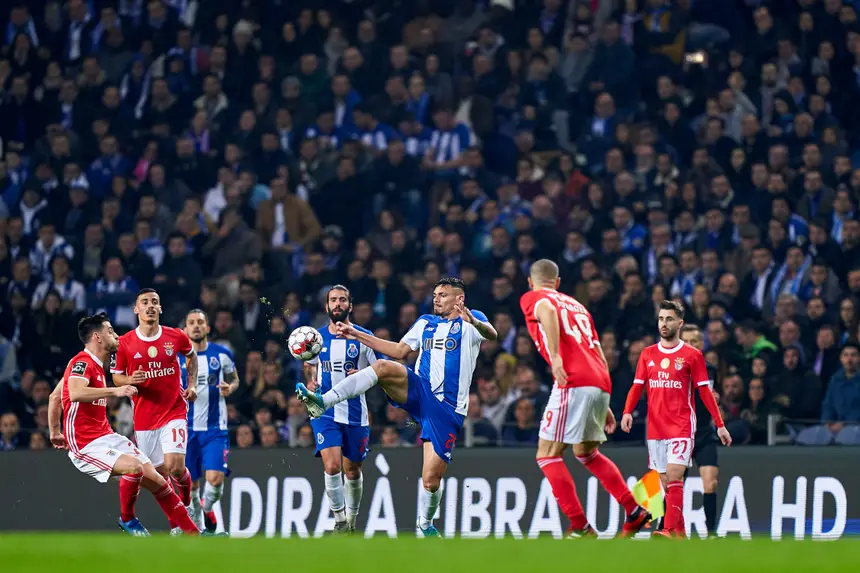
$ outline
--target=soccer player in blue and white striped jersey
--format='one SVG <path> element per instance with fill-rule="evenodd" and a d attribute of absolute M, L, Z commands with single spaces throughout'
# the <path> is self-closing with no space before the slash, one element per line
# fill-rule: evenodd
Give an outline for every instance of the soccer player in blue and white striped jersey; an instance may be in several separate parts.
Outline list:
<path fill-rule="evenodd" d="M 207 531 L 214 532 L 217 527 L 217 520 L 212 507 L 221 497 L 228 468 L 227 461 L 229 446 L 227 427 L 227 411 L 225 399 L 237 389 L 239 382 L 232 353 L 228 348 L 207 341 L 210 328 L 208 316 L 201 309 L 193 309 L 186 315 L 185 330 L 196 353 L 198 364 L 196 385 L 197 399 L 188 406 L 188 427 L 189 435 L 186 456 L 186 465 L 192 478 L 192 517 L 199 526 L 205 526 Z M 183 388 L 188 386 L 185 356 L 179 356 Z M 198 485 L 205 472 L 205 482 L 202 505 Z"/>
<path fill-rule="evenodd" d="M 335 519 L 334 534 L 353 532 L 363 491 L 362 464 L 367 455 L 370 432 L 367 405 L 363 394 L 335 405 L 327 410 L 320 417 L 310 420 L 316 439 L 316 457 L 322 457 L 325 475 L 325 487 Z M 377 357 L 373 350 L 355 340 L 350 340 L 337 333 L 337 323 L 345 324 L 358 331 L 369 334 L 367 330 L 350 324 L 349 317 L 352 310 L 352 297 L 348 289 L 341 285 L 334 285 L 327 291 L 325 308 L 330 320 L 329 324 L 319 329 L 323 339 L 323 348 L 319 355 L 304 365 L 305 378 L 310 388 L 323 392 L 327 392 L 351 373 L 364 369 L 376 362 Z"/>
<path fill-rule="evenodd" d="M 441 499 L 440 484 L 450 462 L 457 435 L 463 424 L 468 408 L 470 387 L 482 340 L 497 340 L 497 332 L 482 312 L 469 310 L 465 305 L 464 282 L 456 278 L 442 278 L 435 286 L 433 294 L 433 314 L 422 315 L 399 342 L 386 341 L 344 322 L 336 323 L 338 335 L 359 342 L 380 354 L 399 360 L 405 359 L 414 351 L 419 351 L 414 370 L 392 360 L 379 360 L 369 367 L 347 376 L 324 394 L 310 391 L 304 384 L 297 384 L 297 396 L 305 402 L 312 417 L 318 417 L 337 404 L 362 395 L 378 383 L 394 406 L 405 409 L 422 427 L 421 437 L 424 442 L 423 488 L 420 494 L 421 509 L 417 526 L 425 537 L 440 536 L 432 522 Z"/>

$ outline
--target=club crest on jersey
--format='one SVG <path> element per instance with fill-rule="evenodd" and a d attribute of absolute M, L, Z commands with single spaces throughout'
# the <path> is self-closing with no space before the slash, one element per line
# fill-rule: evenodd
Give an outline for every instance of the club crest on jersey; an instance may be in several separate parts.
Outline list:
<path fill-rule="evenodd" d="M 461 328 L 461 326 L 459 322 L 458 322 L 454 324 L 453 325 L 450 330 L 450 334 L 455 335 L 460 332 Z"/>
<path fill-rule="evenodd" d="M 668 358 L 663 358 L 660 363 L 660 367 L 663 369 L 667 369 L 669 366 L 670 362 Z"/>
<path fill-rule="evenodd" d="M 317 440 L 319 444 L 323 444 L 324 442 L 324 436 L 321 434 L 323 433 L 318 433 L 317 436 Z"/>
<path fill-rule="evenodd" d="M 155 358 L 158 354 L 157 350 L 154 346 L 150 346 L 147 350 L 147 353 L 150 358 Z"/>
<path fill-rule="evenodd" d="M 168 357 L 172 356 L 174 352 L 173 345 L 172 343 L 168 342 L 167 342 L 163 345 L 165 353 Z"/>
<path fill-rule="evenodd" d="M 355 358 L 357 357 L 359 353 L 358 346 L 355 344 L 349 344 L 347 347 L 347 351 L 346 353 L 349 358 Z"/>
<path fill-rule="evenodd" d="M 217 369 L 220 365 L 220 363 L 217 357 L 213 356 L 212 355 L 209 359 L 209 368 L 215 370 L 213 369 Z"/>
<path fill-rule="evenodd" d="M 684 358 L 680 357 L 679 357 L 675 359 L 675 369 L 677 370 L 681 370 L 684 366 L 684 362 L 685 364 Z"/>

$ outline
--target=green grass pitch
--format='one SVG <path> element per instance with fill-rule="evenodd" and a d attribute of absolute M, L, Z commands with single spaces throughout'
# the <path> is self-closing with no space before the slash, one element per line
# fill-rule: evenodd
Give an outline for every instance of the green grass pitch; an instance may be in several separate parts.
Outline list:
<path fill-rule="evenodd" d="M 667 540 L 638 541 L 524 540 L 484 540 L 452 539 L 448 540 L 331 538 L 309 540 L 285 539 L 173 538 L 161 535 L 145 540 L 117 534 L 18 534 L 0 535 L 0 571 L 7 573 L 55 572 L 60 573 L 218 573 L 293 573 L 352 571 L 363 573 L 409 573 L 415 571 L 435 573 L 482 572 L 586 573 L 640 571 L 691 573 L 792 572 L 857 572 L 860 540 L 848 540 L 833 542 L 791 541 L 773 542 L 767 539 L 744 541 L 734 539 L 686 542 Z"/>

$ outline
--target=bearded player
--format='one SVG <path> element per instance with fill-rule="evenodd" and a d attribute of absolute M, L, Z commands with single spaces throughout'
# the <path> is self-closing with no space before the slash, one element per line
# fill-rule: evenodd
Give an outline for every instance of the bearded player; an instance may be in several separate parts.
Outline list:
<path fill-rule="evenodd" d="M 146 288 L 138 292 L 133 312 L 138 316 L 139 326 L 121 337 L 111 370 L 115 386 L 135 385 L 139 392 L 133 397 L 135 435 L 138 447 L 147 455 L 159 473 L 170 478 L 182 502 L 191 513 L 191 476 L 185 466 L 188 436 L 186 419 L 188 404 L 196 399 L 196 387 L 182 388 L 178 358 L 179 354 L 186 355 L 188 378 L 197 380 L 198 361 L 190 340 L 182 330 L 161 325 L 159 321 L 162 310 L 159 295 L 154 289 Z M 171 521 L 171 533 L 182 534 L 178 524 Z"/>
<path fill-rule="evenodd" d="M 659 472 L 665 493 L 666 511 L 663 529 L 654 534 L 669 537 L 687 537 L 683 513 L 683 481 L 686 471 L 690 467 L 696 430 L 696 416 L 691 388 L 695 385 L 704 405 L 716 424 L 718 437 L 724 445 L 730 446 L 732 439 L 724 424 L 712 391 L 702 352 L 679 339 L 679 332 L 684 326 L 684 308 L 677 302 L 665 300 L 660 303 L 658 317 L 660 342 L 644 349 L 640 355 L 633 384 L 627 397 L 621 428 L 628 433 L 632 427 L 632 413 L 647 385 L 647 441 L 649 457 L 649 467 Z"/>
<path fill-rule="evenodd" d="M 107 419 L 106 404 L 108 397 L 133 397 L 138 393 L 135 386 L 106 387 L 104 364 L 118 347 L 118 338 L 105 313 L 82 318 L 78 323 L 78 334 L 85 347 L 68 364 L 62 378 L 50 396 L 48 414 L 51 442 L 56 449 L 68 449 L 70 458 L 77 469 L 104 484 L 113 476 L 120 477 L 121 514 L 118 525 L 132 536 L 150 536 L 135 514 L 134 507 L 141 486 L 152 492 L 165 515 L 177 523 L 185 534 L 196 535 L 199 531 L 188 515 L 185 508 L 167 480 L 155 470 L 148 457 L 143 453 L 126 437 L 112 431 Z M 59 424 L 64 410 L 65 418 L 62 431 Z"/>
<path fill-rule="evenodd" d="M 363 394 L 331 407 L 320 417 L 310 420 L 316 438 L 316 456 L 321 457 L 324 465 L 325 488 L 335 519 L 334 534 L 353 533 L 363 491 L 362 463 L 367 456 L 370 431 L 366 401 Z M 323 339 L 323 348 L 318 357 L 303 366 L 308 389 L 327 392 L 349 374 L 372 365 L 378 360 L 373 350 L 357 341 L 338 335 L 337 324 L 341 323 L 365 334 L 371 334 L 367 330 L 351 324 L 349 318 L 352 308 L 352 298 L 348 288 L 336 284 L 327 291 L 325 308 L 330 320 L 328 326 L 318 329 Z"/>
<path fill-rule="evenodd" d="M 638 505 L 616 465 L 597 449 L 615 429 L 616 421 L 609 407 L 611 384 L 607 365 L 591 315 L 585 307 L 572 297 L 557 291 L 560 281 L 558 265 L 543 258 L 531 265 L 529 281 L 531 290 L 522 296 L 521 305 L 529 332 L 541 355 L 552 369 L 554 384 L 540 427 L 537 455 L 537 463 L 549 482 L 559 505 L 570 521 L 569 538 L 595 536 L 596 532 L 588 523 L 571 475 L 563 460 L 562 455 L 570 444 L 576 458 L 625 509 L 626 517 L 622 536 L 633 536 L 651 520 L 650 514 Z"/>
<path fill-rule="evenodd" d="M 297 386 L 297 396 L 305 402 L 312 417 L 320 417 L 327 410 L 338 404 L 361 395 L 377 384 L 385 391 L 391 404 L 407 411 L 422 427 L 423 453 L 422 487 L 419 493 L 419 515 L 417 527 L 423 537 L 440 537 L 439 532 L 432 523 L 442 497 L 441 482 L 450 462 L 458 433 L 462 427 L 469 406 L 469 392 L 482 340 L 497 340 L 497 332 L 482 312 L 469 310 L 465 305 L 465 284 L 459 278 L 443 278 L 435 284 L 433 294 L 433 314 L 422 315 L 399 342 L 387 341 L 373 336 L 345 323 L 336 323 L 338 335 L 361 343 L 376 352 L 403 361 L 414 351 L 419 351 L 414 370 L 392 360 L 379 360 L 370 366 L 346 377 L 324 394 L 310 391 L 301 382 Z"/>
<path fill-rule="evenodd" d="M 208 316 L 203 310 L 193 309 L 186 314 L 184 332 L 190 339 L 197 357 L 197 376 L 195 380 L 188 377 L 186 356 L 179 356 L 183 388 L 193 387 L 198 397 L 188 407 L 188 428 L 189 432 L 186 462 L 192 481 L 191 502 L 193 518 L 198 526 L 204 526 L 208 532 L 214 533 L 217 528 L 217 519 L 213 508 L 222 496 L 225 476 L 228 471 L 227 461 L 229 449 L 226 398 L 238 389 L 239 381 L 232 353 L 226 347 L 207 341 L 210 328 Z M 202 504 L 198 483 L 205 476 Z"/>

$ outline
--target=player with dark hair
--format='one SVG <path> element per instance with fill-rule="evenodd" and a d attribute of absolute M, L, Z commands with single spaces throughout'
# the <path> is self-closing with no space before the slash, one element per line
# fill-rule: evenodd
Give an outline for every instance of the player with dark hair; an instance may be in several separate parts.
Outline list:
<path fill-rule="evenodd" d="M 227 461 L 229 449 L 229 439 L 227 429 L 227 410 L 225 398 L 238 389 L 239 381 L 232 353 L 228 348 L 208 341 L 210 327 L 208 315 L 202 309 L 192 309 L 186 314 L 184 331 L 191 341 L 197 356 L 197 377 L 193 380 L 188 377 L 188 357 L 179 356 L 183 388 L 193 387 L 198 398 L 188 405 L 188 443 L 186 455 L 186 464 L 192 480 L 191 502 L 192 516 L 199 527 L 205 526 L 207 532 L 214 533 L 217 527 L 217 520 L 213 507 L 222 496 L 225 476 L 228 470 Z M 198 485 L 201 478 L 205 478 L 202 505 Z"/>
<path fill-rule="evenodd" d="M 305 402 L 312 417 L 318 418 L 335 405 L 363 394 L 378 383 L 395 407 L 404 408 L 422 427 L 421 437 L 424 442 L 423 486 L 419 494 L 420 504 L 418 527 L 424 537 L 438 537 L 439 533 L 432 523 L 442 495 L 440 485 L 451 458 L 457 435 L 462 426 L 468 409 L 470 387 L 482 340 L 497 340 L 497 333 L 483 313 L 469 310 L 465 305 L 465 284 L 459 278 L 443 278 L 436 283 L 433 293 L 433 314 L 421 315 L 399 343 L 383 340 L 343 322 L 336 323 L 337 334 L 350 340 L 356 340 L 378 353 L 402 361 L 415 351 L 420 352 L 413 371 L 393 360 L 378 360 L 371 366 L 346 377 L 326 393 L 312 392 L 302 383 L 297 384 L 297 396 Z"/>
<path fill-rule="evenodd" d="M 632 387 L 628 394 L 620 428 L 627 433 L 632 429 L 632 413 L 647 385 L 647 440 L 649 456 L 649 467 L 659 472 L 665 493 L 666 509 L 664 529 L 654 533 L 670 537 L 687 537 L 683 514 L 683 477 L 690 466 L 696 427 L 696 418 L 691 387 L 695 385 L 704 404 L 716 423 L 718 436 L 724 445 L 731 445 L 731 437 L 724 424 L 712 392 L 702 352 L 679 339 L 679 331 L 684 325 L 684 307 L 676 301 L 664 300 L 659 304 L 658 323 L 660 342 L 644 349 L 640 355 Z"/>
<path fill-rule="evenodd" d="M 181 500 L 191 514 L 191 476 L 185 466 L 188 436 L 187 429 L 187 406 L 197 398 L 195 387 L 182 388 L 178 358 L 180 354 L 186 356 L 188 378 L 197 380 L 198 361 L 190 340 L 182 330 L 160 325 L 161 303 L 159 295 L 154 289 L 144 288 L 138 292 L 133 310 L 138 317 L 139 326 L 121 337 L 111 369 L 115 386 L 134 385 L 138 391 L 134 398 L 134 419 L 135 435 L 138 446 L 149 458 L 156 469 L 166 477 L 170 477 Z M 171 522 L 172 534 L 182 534 L 178 524 Z"/>
<path fill-rule="evenodd" d="M 118 525 L 132 536 L 149 536 L 148 532 L 134 514 L 134 505 L 141 486 L 152 492 L 165 515 L 187 534 L 194 535 L 199 533 L 179 498 L 165 479 L 156 471 L 148 457 L 126 437 L 114 432 L 108 423 L 106 405 L 108 397 L 134 397 L 137 393 L 136 386 L 106 387 L 104 364 L 118 347 L 118 338 L 106 314 L 101 313 L 80 319 L 77 332 L 85 347 L 68 364 L 62 378 L 50 396 L 48 414 L 51 442 L 56 449 L 68 449 L 70 458 L 77 469 L 105 484 L 112 476 L 121 476 L 120 486 L 121 512 Z M 65 410 L 65 420 L 61 431 L 60 420 Z"/>
<path fill-rule="evenodd" d="M 719 440 L 716 434 L 712 418 L 701 398 L 697 398 L 695 406 L 697 424 L 692 457 L 696 464 L 703 483 L 703 506 L 708 536 L 716 536 L 717 520 L 717 488 L 719 472 L 718 463 L 718 446 Z M 700 351 L 704 350 L 704 340 L 701 329 L 697 325 L 685 324 L 680 331 L 681 340 Z M 714 389 L 718 384 L 716 368 L 706 362 L 706 368 L 711 389 L 715 399 L 719 404 L 719 395 Z"/>
<path fill-rule="evenodd" d="M 529 332 L 543 358 L 552 369 L 554 385 L 541 422 L 536 456 L 538 465 L 545 475 L 562 510 L 570 520 L 569 537 L 578 538 L 597 535 L 587 520 L 572 477 L 561 456 L 570 444 L 576 458 L 624 508 L 627 517 L 623 529 L 623 536 L 633 536 L 650 521 L 650 514 L 638 505 L 617 466 L 599 451 L 599 445 L 606 440 L 606 434 L 614 432 L 616 422 L 610 407 L 611 382 L 607 364 L 591 314 L 577 299 L 557 291 L 560 281 L 558 265 L 547 259 L 541 259 L 531 265 L 529 280 L 531 290 L 523 295 L 520 302 Z"/>
<path fill-rule="evenodd" d="M 311 425 L 316 438 L 316 456 L 323 459 L 325 478 L 325 488 L 335 520 L 334 530 L 335 534 L 353 532 L 363 491 L 362 463 L 367 456 L 370 433 L 368 410 L 364 394 L 329 408 L 322 416 L 311 420 Z M 338 323 L 347 325 L 365 334 L 372 334 L 367 330 L 351 324 L 349 318 L 352 308 L 352 295 L 344 285 L 333 285 L 326 294 L 325 310 L 330 319 L 329 324 L 319 329 L 323 339 L 323 350 L 316 358 L 304 364 L 304 375 L 308 388 L 324 393 L 329 391 L 349 374 L 371 366 L 377 361 L 377 355 L 373 350 L 357 341 L 348 339 L 338 334 Z"/>

